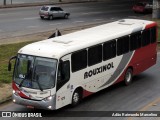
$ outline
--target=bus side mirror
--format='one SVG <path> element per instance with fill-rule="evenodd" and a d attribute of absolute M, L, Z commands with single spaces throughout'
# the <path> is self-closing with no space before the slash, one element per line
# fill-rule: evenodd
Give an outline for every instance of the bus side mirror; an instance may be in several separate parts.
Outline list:
<path fill-rule="evenodd" d="M 11 67 L 12 65 L 10 61 L 8 64 L 8 71 L 11 71 Z"/>
<path fill-rule="evenodd" d="M 12 66 L 11 62 L 12 60 L 17 58 L 17 56 L 14 56 L 9 59 L 8 67 L 8 71 L 11 71 Z"/>

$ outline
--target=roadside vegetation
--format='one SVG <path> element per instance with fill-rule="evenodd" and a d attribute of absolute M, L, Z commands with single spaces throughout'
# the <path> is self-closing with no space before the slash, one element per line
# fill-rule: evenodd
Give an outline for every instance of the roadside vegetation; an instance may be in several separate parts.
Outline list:
<path fill-rule="evenodd" d="M 12 79 L 12 75 L 13 71 L 14 61 L 12 64 L 12 71 L 10 72 L 8 72 L 8 62 L 9 58 L 17 54 L 17 53 L 19 49 L 27 44 L 32 43 L 30 42 L 23 42 L 21 43 L 17 43 L 4 45 L 0 45 L 0 84 L 5 83 L 11 83 Z"/>

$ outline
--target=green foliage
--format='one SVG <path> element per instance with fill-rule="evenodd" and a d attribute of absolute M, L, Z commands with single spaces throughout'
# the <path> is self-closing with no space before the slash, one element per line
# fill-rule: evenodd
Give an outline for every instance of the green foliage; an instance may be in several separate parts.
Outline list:
<path fill-rule="evenodd" d="M 16 55 L 19 49 L 28 44 L 32 42 L 23 42 L 21 43 L 10 44 L 4 45 L 0 45 L 0 85 L 3 83 L 11 83 L 12 79 L 13 70 L 14 62 L 13 60 L 12 64 L 12 71 L 9 72 L 8 69 L 8 61 L 11 57 Z"/>

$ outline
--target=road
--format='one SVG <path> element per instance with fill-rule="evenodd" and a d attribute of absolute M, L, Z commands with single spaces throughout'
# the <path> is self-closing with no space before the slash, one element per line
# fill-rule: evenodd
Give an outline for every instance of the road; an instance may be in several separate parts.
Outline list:
<path fill-rule="evenodd" d="M 98 22 L 115 20 L 118 19 L 134 17 L 141 16 L 145 16 L 141 14 L 134 14 L 131 10 L 132 3 L 127 2 L 127 0 L 122 1 L 114 1 L 94 3 L 77 4 L 71 5 L 73 4 L 61 5 L 61 6 L 68 11 L 71 12 L 71 16 L 69 20 L 58 19 L 50 21 L 46 20 L 40 20 L 38 16 L 38 12 L 39 7 L 14 8 L 12 9 L 0 9 L 0 34 L 1 34 L 0 38 L 5 37 L 10 37 L 24 34 L 35 33 L 42 31 L 55 30 L 56 27 L 61 29 L 71 27 Z M 133 78 L 133 83 L 129 86 L 125 86 L 121 83 L 108 88 L 95 94 L 84 99 L 82 103 L 78 107 L 72 108 L 69 106 L 63 108 L 56 112 L 54 111 L 51 112 L 47 111 L 41 111 L 46 113 L 47 115 L 52 117 L 46 118 L 49 120 L 54 119 L 59 120 L 63 119 L 68 120 L 74 120 L 74 117 L 53 117 L 58 114 L 62 114 L 66 112 L 73 111 L 89 111 L 87 114 L 91 111 L 95 111 L 98 113 L 102 113 L 96 111 L 136 111 L 140 110 L 149 104 L 153 101 L 157 100 L 160 96 L 160 79 L 159 81 L 160 76 L 159 72 L 160 64 L 160 54 L 158 54 L 157 64 L 151 68 Z M 10 102 L 0 107 L 0 111 L 22 111 L 39 112 L 39 110 L 29 109 L 23 106 L 17 105 Z M 98 117 L 80 117 L 75 119 L 80 120 L 85 119 L 90 120 L 104 120 L 108 119 L 110 120 L 114 120 L 117 118 L 106 118 L 96 116 Z M 7 118 L 14 120 L 20 119 L 22 118 Z M 117 119 L 128 120 L 128 118 L 119 118 Z M 5 118 L 0 118 L 2 120 L 7 119 Z M 46 119 L 45 117 L 41 119 Z M 36 118 L 33 119 L 36 120 Z"/>
<path fill-rule="evenodd" d="M 63 108 L 56 112 L 57 111 L 49 111 L 39 110 L 29 109 L 23 106 L 18 105 L 11 103 L 13 102 L 7 103 L 7 104 L 0 107 L 0 111 L 19 111 L 24 112 L 22 111 L 35 112 L 45 112 L 45 115 L 50 116 L 52 116 L 46 119 L 51 120 L 54 116 L 61 115 L 63 116 L 62 117 L 58 117 L 54 119 L 59 120 L 64 119 L 63 114 L 66 112 L 74 111 L 73 114 L 69 115 L 72 116 L 76 113 L 75 111 L 77 111 L 89 111 L 84 114 L 90 116 L 89 114 L 93 113 L 90 111 L 96 111 L 94 115 L 92 116 L 96 116 L 96 115 L 102 113 L 100 114 L 104 115 L 103 112 L 106 111 L 132 111 L 147 110 L 147 107 L 151 102 L 156 100 L 160 98 L 160 89 L 159 84 L 160 86 L 160 79 L 159 81 L 160 76 L 159 72 L 160 64 L 160 53 L 158 53 L 158 55 L 157 64 L 152 67 L 144 72 L 136 76 L 134 76 L 132 84 L 130 86 L 126 86 L 122 83 L 112 86 L 93 95 L 88 97 L 82 101 L 80 105 L 79 105 L 74 108 L 69 107 L 71 106 L 67 106 Z M 95 120 L 99 119 L 106 120 L 106 118 L 97 116 L 97 117 L 87 117 L 87 120 Z M 72 117 L 65 117 L 65 120 L 73 120 L 76 118 Z M 107 118 L 110 120 L 115 120 L 115 116 L 111 118 Z M 124 120 L 129 120 L 127 117 L 125 118 L 118 118 Z M 79 120 L 77 119 L 81 120 L 85 118 L 82 117 L 78 118 L 75 119 Z M 16 120 L 21 118 L 15 118 Z M 11 119 L 14 120 L 14 118 Z M 97 112 L 100 111 L 102 112 Z M 44 119 L 46 118 L 41 118 Z"/>
<path fill-rule="evenodd" d="M 96 2 L 86 3 L 68 4 L 58 5 L 60 6 L 65 10 L 71 13 L 71 15 L 69 19 L 64 19 L 46 20 L 42 20 L 40 19 L 38 14 L 40 6 L 38 7 L 34 7 L 16 8 L 4 9 L 0 9 L 0 42 L 2 38 L 11 37 L 28 34 L 33 34 L 38 32 L 42 32 L 50 30 L 55 30 L 56 28 L 60 29 L 73 27 L 88 24 L 99 22 L 104 22 L 113 21 L 119 19 L 128 18 L 132 17 L 131 18 L 139 16 L 145 16 L 142 14 L 135 14 L 131 9 L 132 6 L 134 2 L 131 0 L 123 0 L 119 1 L 115 0 L 106 0 L 106 2 Z"/>

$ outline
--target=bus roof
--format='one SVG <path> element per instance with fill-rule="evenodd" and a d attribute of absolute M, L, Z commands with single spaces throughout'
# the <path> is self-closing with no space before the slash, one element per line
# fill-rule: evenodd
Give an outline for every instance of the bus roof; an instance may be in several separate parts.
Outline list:
<path fill-rule="evenodd" d="M 45 40 L 37 42 L 27 45 L 20 49 L 18 53 L 32 55 L 46 57 L 59 59 L 61 57 L 65 55 L 73 52 L 79 50 L 92 46 L 102 43 L 109 40 L 115 39 L 122 36 L 130 34 L 134 32 L 139 31 L 145 29 L 145 26 L 154 22 L 150 21 L 134 19 L 124 19 L 114 22 L 105 24 L 98 26 L 75 32 L 61 36 Z"/>

